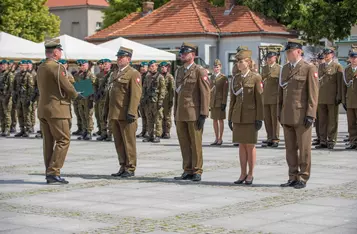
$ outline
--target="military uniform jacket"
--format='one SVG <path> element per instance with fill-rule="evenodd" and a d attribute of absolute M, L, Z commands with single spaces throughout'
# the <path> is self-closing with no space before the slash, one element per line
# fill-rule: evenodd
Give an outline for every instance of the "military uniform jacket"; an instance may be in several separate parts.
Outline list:
<path fill-rule="evenodd" d="M 343 69 L 341 65 L 333 61 L 330 61 L 332 62 L 328 65 L 324 63 L 319 65 L 318 73 L 319 77 L 319 85 L 320 83 L 319 91 L 318 104 L 334 104 L 336 103 L 336 99 L 341 100 L 342 100 L 342 93 L 341 95 L 342 90 L 343 74 Z"/>
<path fill-rule="evenodd" d="M 154 103 L 158 103 L 158 105 L 163 105 L 163 102 L 165 97 L 166 87 L 165 83 L 165 79 L 158 71 L 157 73 L 153 75 L 149 72 L 146 76 L 144 81 L 143 90 L 143 95 L 144 101 L 148 101 Z"/>
<path fill-rule="evenodd" d="M 197 64 L 193 63 L 189 69 L 185 73 L 185 67 L 181 66 L 177 71 L 176 82 L 175 96 L 174 111 L 175 121 L 196 121 L 200 115 L 208 116 L 209 112 L 210 92 L 210 83 L 205 69 Z"/>
<path fill-rule="evenodd" d="M 168 106 L 170 102 L 173 102 L 175 90 L 175 84 L 174 77 L 169 73 L 168 72 L 165 76 L 166 91 L 165 92 L 164 105 L 166 105 Z"/>
<path fill-rule="evenodd" d="M 262 84 L 262 79 L 260 75 L 251 71 L 244 77 L 239 72 L 232 81 L 231 87 L 230 102 L 230 107 L 229 111 L 228 120 L 234 123 L 255 123 L 256 120 L 264 120 L 263 101 L 262 95 L 263 91 Z"/>
<path fill-rule="evenodd" d="M 24 99 L 26 100 L 30 100 L 35 88 L 34 78 L 33 78 L 31 73 L 27 71 L 20 71 L 15 77 L 14 86 L 14 90 L 17 97 L 18 98 Z"/>
<path fill-rule="evenodd" d="M 354 73 L 351 66 L 349 65 L 345 70 L 344 81 L 342 98 L 342 102 L 347 105 L 347 108 L 357 108 L 357 69 Z"/>
<path fill-rule="evenodd" d="M 298 63 L 292 70 L 289 63 L 284 66 L 281 73 L 280 83 L 283 87 L 279 87 L 279 94 L 278 117 L 279 115 L 281 124 L 292 125 L 302 125 L 306 116 L 316 118 L 316 114 L 318 97 L 318 75 L 316 67 L 307 63 L 307 62 L 302 59 Z"/>
<path fill-rule="evenodd" d="M 279 89 L 279 80 L 281 67 L 280 65 L 275 63 L 271 68 L 270 65 L 267 65 L 262 68 L 262 77 L 264 86 L 264 90 L 263 95 L 264 104 L 276 105 L 278 103 Z"/>
<path fill-rule="evenodd" d="M 133 116 L 138 117 L 138 108 L 142 92 L 141 77 L 140 73 L 132 67 L 128 66 L 122 71 L 117 70 L 113 72 L 112 77 L 112 81 L 110 82 L 109 97 L 106 101 L 105 110 L 109 110 L 108 118 L 115 120 L 126 120 L 128 114 Z"/>
<path fill-rule="evenodd" d="M 38 114 L 38 118 L 59 118 L 68 119 L 72 117 L 70 111 L 71 99 L 77 97 L 77 93 L 73 85 L 69 82 L 65 68 L 55 60 L 48 59 L 40 65 L 37 74 L 37 83 L 39 91 Z"/>
<path fill-rule="evenodd" d="M 106 94 L 108 90 L 108 85 L 110 76 L 112 75 L 112 71 L 111 70 L 109 71 L 103 71 L 98 74 L 97 73 L 96 81 L 94 86 L 95 88 L 95 92 L 97 93 L 98 99 L 105 98 Z"/>
<path fill-rule="evenodd" d="M 211 77 L 211 87 L 210 85 L 211 91 L 210 104 L 210 108 L 221 108 L 222 103 L 223 104 L 227 104 L 228 93 L 229 87 L 228 83 L 228 79 L 225 75 L 220 73 L 216 78 L 214 74 Z"/>
<path fill-rule="evenodd" d="M 0 72 L 0 98 L 3 97 L 7 97 L 7 98 L 11 96 L 13 91 L 14 79 L 14 74 L 8 70 L 7 70 Z"/>

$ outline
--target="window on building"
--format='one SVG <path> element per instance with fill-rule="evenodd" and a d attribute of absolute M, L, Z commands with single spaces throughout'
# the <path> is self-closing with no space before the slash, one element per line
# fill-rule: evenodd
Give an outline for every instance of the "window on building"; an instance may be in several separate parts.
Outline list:
<path fill-rule="evenodd" d="M 96 22 L 96 30 L 100 30 L 102 27 L 102 22 Z"/>
<path fill-rule="evenodd" d="M 236 53 L 229 53 L 228 56 L 228 72 L 229 76 L 232 76 L 232 70 L 235 63 L 235 57 Z"/>

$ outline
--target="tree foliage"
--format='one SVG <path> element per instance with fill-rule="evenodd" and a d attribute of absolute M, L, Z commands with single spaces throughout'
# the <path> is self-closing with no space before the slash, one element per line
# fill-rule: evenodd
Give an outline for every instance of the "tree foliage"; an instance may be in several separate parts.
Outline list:
<path fill-rule="evenodd" d="M 37 42 L 43 41 L 47 36 L 50 37 L 58 36 L 60 27 L 60 21 L 59 17 L 50 13 L 47 6 L 45 6 L 46 0 L 0 0 L 0 31 L 3 31 L 13 35 Z"/>

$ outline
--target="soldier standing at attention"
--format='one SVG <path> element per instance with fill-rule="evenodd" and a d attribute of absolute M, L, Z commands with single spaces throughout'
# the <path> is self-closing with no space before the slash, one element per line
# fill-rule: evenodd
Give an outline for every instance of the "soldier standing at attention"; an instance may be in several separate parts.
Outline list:
<path fill-rule="evenodd" d="M 174 77 L 170 74 L 169 70 L 170 64 L 166 62 L 161 62 L 159 66 L 160 66 L 160 70 L 162 75 L 164 76 L 166 87 L 165 93 L 165 97 L 163 103 L 163 120 L 162 125 L 163 131 L 162 138 L 165 139 L 170 139 L 170 131 L 172 124 L 172 115 L 173 101 L 175 89 L 175 84 Z"/>
<path fill-rule="evenodd" d="M 30 112 L 31 118 L 31 126 L 30 133 L 35 133 L 34 126 L 35 128 L 36 120 L 37 100 L 35 99 L 31 99 L 31 110 L 30 108 L 31 114 Z M 31 73 L 31 74 L 33 78 L 33 82 L 35 86 L 31 95 L 31 97 L 38 96 L 36 95 L 37 89 L 37 85 L 36 87 L 37 79 L 37 75 L 36 71 L 33 66 L 33 62 L 31 60 L 27 60 L 28 68 L 28 72 Z"/>
<path fill-rule="evenodd" d="M 137 138 L 141 137 L 146 138 L 148 137 L 147 132 L 147 119 L 145 114 L 146 107 L 145 100 L 142 96 L 140 104 L 139 109 L 141 115 L 142 121 L 142 130 L 140 134 L 136 135 Z M 148 72 L 148 63 L 146 62 L 142 62 L 140 65 L 140 71 L 142 82 L 142 86 L 144 85 L 145 79 Z M 143 94 L 144 96 L 144 93 Z"/>
<path fill-rule="evenodd" d="M 210 84 L 207 72 L 204 68 L 194 63 L 195 54 L 197 50 L 197 46 L 184 42 L 180 49 L 181 61 L 185 64 L 179 68 L 178 67 L 176 78 L 176 86 L 174 104 L 174 114 L 177 132 L 183 160 L 183 169 L 184 171 L 182 175 L 173 179 L 178 180 L 185 180 L 200 181 L 203 170 L 202 137 L 205 120 L 209 114 L 210 92 Z"/>
<path fill-rule="evenodd" d="M 99 85 L 100 80 L 101 80 L 104 78 L 103 59 L 102 59 L 97 62 L 99 70 L 99 72 L 96 76 L 96 79 L 93 86 L 94 86 L 94 90 L 95 94 L 94 99 L 94 113 L 96 120 L 98 131 L 92 135 L 96 136 L 100 136 L 99 137 L 103 134 L 101 134 L 102 130 L 101 127 L 102 127 L 101 123 L 101 119 L 99 113 L 99 107 L 98 103 L 99 99 L 96 99 L 99 97 L 97 97 Z"/>
<path fill-rule="evenodd" d="M 78 137 L 78 140 L 91 140 L 92 138 L 93 122 L 93 111 L 94 113 L 93 99 L 92 95 L 90 96 L 85 98 L 81 100 L 79 100 L 79 104 L 78 107 L 80 116 L 81 116 L 83 132 L 82 136 Z M 80 71 L 81 71 L 76 78 L 76 81 L 87 80 L 87 79 L 91 80 L 92 84 L 93 85 L 96 79 L 96 78 L 93 73 L 89 70 L 89 65 L 87 60 L 83 60 L 80 64 Z"/>
<path fill-rule="evenodd" d="M 144 139 L 143 142 L 148 142 L 159 143 L 162 132 L 163 107 L 163 103 L 165 95 L 166 86 L 165 85 L 165 80 L 163 76 L 158 72 L 158 66 L 157 61 L 153 60 L 149 62 L 149 73 L 147 74 L 143 88 L 143 92 L 146 99 L 146 112 L 148 133 L 149 137 Z"/>
<path fill-rule="evenodd" d="M 100 119 L 99 120 L 101 127 L 101 134 L 102 135 L 97 138 L 98 141 L 111 141 L 112 139 L 112 134 L 111 129 L 108 125 L 108 120 L 103 118 L 108 115 L 104 114 L 106 97 L 108 94 L 108 84 L 112 75 L 111 66 L 111 60 L 107 59 L 102 59 L 102 64 L 103 70 L 102 77 L 97 78 L 97 84 L 96 101 L 98 108 L 99 113 L 98 114 Z"/>
<path fill-rule="evenodd" d="M 78 96 L 77 92 L 68 80 L 66 69 L 56 61 L 61 58 L 62 50 L 59 39 L 54 39 L 45 42 L 46 61 L 39 66 L 37 79 L 39 92 L 38 117 L 40 119 L 41 129 L 43 133 L 43 150 L 46 173 L 46 180 L 48 184 L 69 184 L 66 180 L 60 176 L 60 170 L 63 166 L 70 144 L 70 136 L 69 121 L 72 117 L 70 111 L 71 99 Z M 80 94 L 78 98 L 82 98 Z"/>
<path fill-rule="evenodd" d="M 12 100 L 12 96 L 14 80 L 14 74 L 10 71 L 7 60 L 3 60 L 1 61 L 0 62 L 0 108 L 1 136 L 5 137 L 10 136 L 11 114 Z"/>
<path fill-rule="evenodd" d="M 118 156 L 120 168 L 117 173 L 111 175 L 115 177 L 131 177 L 135 175 L 136 163 L 137 156 L 136 149 L 136 137 L 135 135 L 137 128 L 138 108 L 142 92 L 141 83 L 141 74 L 129 65 L 133 52 L 130 48 L 120 47 L 120 48 L 117 54 L 117 62 L 119 69 L 113 72 L 109 93 L 105 106 L 105 113 L 109 113 L 107 118 L 105 115 L 105 119 L 109 119 L 113 132 L 115 145 Z"/>
<path fill-rule="evenodd" d="M 79 112 L 79 100 L 73 100 L 73 104 L 74 112 L 76 116 L 77 121 L 77 130 L 71 133 L 74 135 L 78 135 L 82 136 L 84 132 L 83 127 L 83 122 L 81 116 Z M 76 72 L 75 72 L 73 76 L 74 76 L 75 82 L 77 82 L 80 80 L 80 76 L 82 73 L 82 71 L 80 69 Z M 83 60 L 77 60 L 76 62 L 79 68 L 81 65 Z"/>
<path fill-rule="evenodd" d="M 334 61 L 334 48 L 325 48 L 323 52 L 325 59 L 325 63 L 319 66 L 319 82 L 320 84 L 318 100 L 319 125 L 320 139 L 320 145 L 315 146 L 318 149 L 324 148 L 333 149 L 336 143 L 338 127 L 338 122 L 339 104 L 341 103 L 342 97 L 341 93 L 342 91 L 343 73 L 343 69 L 341 65 Z"/>
<path fill-rule="evenodd" d="M 10 133 L 14 133 L 16 132 L 17 118 L 16 105 L 12 100 L 11 112 L 11 118 Z M 9 60 L 8 65 L 9 63 L 9 72 L 11 72 L 13 74 L 14 78 L 13 82 L 15 82 L 16 70 L 17 67 L 14 61 L 13 60 Z M 13 83 L 13 89 L 15 88 Z M 12 99 L 12 97 L 10 98 Z"/>
<path fill-rule="evenodd" d="M 357 149 L 357 101 L 356 103 L 357 97 L 357 45 L 353 45 L 349 53 L 349 57 L 350 65 L 345 69 L 344 76 L 344 80 L 342 100 L 344 106 L 347 110 L 347 114 L 348 128 L 350 144 L 346 149 L 350 150 L 351 149 Z"/>
<path fill-rule="evenodd" d="M 235 76 L 235 79 L 232 81 L 231 102 L 230 106 L 233 108 L 229 111 L 230 114 L 228 118 L 230 128 L 233 132 L 233 142 L 239 143 L 239 154 L 241 169 L 241 174 L 238 180 L 233 183 L 240 184 L 244 183 L 250 186 L 253 182 L 254 176 L 254 168 L 256 160 L 256 149 L 255 145 L 257 142 L 258 132 L 261 128 L 264 117 L 263 102 L 262 94 L 263 90 L 262 77 L 257 73 L 253 72 L 253 65 L 251 57 L 253 51 L 247 50 L 242 50 L 237 55 L 237 65 L 240 72 L 240 77 Z M 247 164 L 249 166 L 249 170 L 247 174 Z"/>
<path fill-rule="evenodd" d="M 318 112 L 317 110 L 316 118 L 314 124 L 315 129 L 317 138 L 313 140 L 312 144 L 313 146 L 320 145 L 320 138 L 319 121 Z M 316 68 L 317 68 L 319 73 L 322 72 L 319 69 L 319 67 L 320 65 L 325 63 L 324 55 L 322 52 L 317 55 L 317 64 L 315 64 Z M 319 78 L 321 75 L 322 74 L 319 74 Z"/>
<path fill-rule="evenodd" d="M 267 65 L 263 67 L 262 72 L 262 76 L 264 87 L 263 97 L 264 103 L 264 121 L 265 127 L 267 134 L 268 139 L 266 144 L 263 143 L 263 147 L 267 146 L 277 148 L 280 140 L 279 138 L 280 124 L 278 120 L 277 113 L 279 81 L 281 66 L 277 62 L 277 57 L 279 52 L 273 48 L 268 48 L 267 59 L 266 58 Z"/>
<path fill-rule="evenodd" d="M 302 41 L 294 39 L 289 39 L 285 49 L 289 63 L 283 66 L 280 79 L 278 114 L 279 118 L 284 130 L 287 163 L 289 167 L 289 179 L 287 183 L 281 185 L 281 187 L 293 187 L 297 189 L 305 188 L 310 176 L 311 162 L 311 145 L 312 125 L 316 116 L 317 103 L 318 99 L 318 75 L 316 67 L 303 60 L 301 55 L 302 51 Z"/>
<path fill-rule="evenodd" d="M 15 77 L 15 85 L 14 83 L 15 90 L 15 94 L 13 97 L 13 101 L 15 101 L 17 106 L 17 111 L 19 122 L 20 128 L 20 132 L 14 135 L 17 137 L 29 137 L 29 135 L 32 123 L 31 122 L 31 100 L 34 90 L 34 80 L 31 73 L 28 71 L 27 60 L 22 60 L 20 67 L 20 74 Z"/>
<path fill-rule="evenodd" d="M 216 59 L 214 63 L 214 73 L 211 77 L 210 80 L 211 87 L 210 85 L 211 90 L 210 103 L 211 119 L 213 119 L 213 124 L 216 140 L 210 145 L 222 145 L 223 143 L 222 136 L 223 138 L 224 124 L 224 120 L 226 117 L 226 111 L 228 92 L 229 89 L 228 78 L 223 74 L 221 72 L 222 65 L 219 59 Z"/>

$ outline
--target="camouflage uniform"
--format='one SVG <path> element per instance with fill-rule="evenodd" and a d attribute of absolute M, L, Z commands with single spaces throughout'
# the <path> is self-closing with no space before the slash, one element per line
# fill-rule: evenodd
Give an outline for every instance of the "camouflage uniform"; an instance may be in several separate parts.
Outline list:
<path fill-rule="evenodd" d="M 79 101 L 77 100 L 73 100 L 73 107 L 74 111 L 77 121 L 77 130 L 71 134 L 75 135 L 83 135 L 83 124 L 79 111 Z M 74 81 L 78 81 L 81 72 L 79 70 L 78 72 L 74 74 Z"/>
<path fill-rule="evenodd" d="M 102 131 L 101 118 L 99 112 L 100 107 L 99 106 L 99 100 L 95 99 L 97 98 L 95 97 L 94 109 L 94 113 L 96 120 L 98 131 L 93 135 L 102 135 Z M 105 74 L 103 70 L 96 75 L 96 79 L 93 86 L 94 86 L 94 92 L 97 93 L 98 93 L 98 91 L 100 80 L 102 80 L 104 78 Z"/>
<path fill-rule="evenodd" d="M 147 135 L 146 136 L 147 130 L 147 124 L 146 111 L 146 107 L 145 103 L 141 102 L 145 99 L 143 98 L 142 97 L 139 107 L 139 111 L 141 115 L 142 121 L 142 129 L 141 133 L 136 136 L 139 137 L 144 137 L 144 139 Z M 141 75 L 142 81 L 142 88 L 144 85 L 144 83 L 146 76 L 149 73 L 145 73 Z M 144 96 L 144 88 L 142 92 L 142 96 Z"/>
<path fill-rule="evenodd" d="M 34 131 L 34 127 L 36 123 L 36 112 L 37 108 L 38 96 L 36 95 L 37 89 L 37 74 L 35 70 L 33 69 L 32 71 L 28 71 L 32 74 L 34 86 L 34 89 L 32 94 L 35 98 L 31 100 L 31 114 L 30 112 L 31 120 L 31 133 L 35 132 Z"/>
<path fill-rule="evenodd" d="M 173 103 L 174 93 L 175 87 L 174 89 L 175 83 L 174 78 L 169 72 L 165 74 L 163 74 L 165 77 L 166 88 L 165 97 L 163 103 L 163 133 L 162 137 L 165 138 L 170 138 L 170 131 L 172 124 L 172 118 L 171 120 Z"/>
<path fill-rule="evenodd" d="M 1 126 L 1 130 L 2 136 L 9 136 L 10 134 L 11 117 L 12 97 L 13 88 L 14 80 L 14 75 L 11 71 L 7 70 L 5 70 L 0 73 L 0 112 Z"/>
<path fill-rule="evenodd" d="M 14 93 L 13 100 L 16 104 L 17 108 L 17 113 L 21 132 L 15 135 L 17 137 L 23 136 L 24 137 L 28 137 L 32 125 L 31 120 L 31 100 L 34 90 L 34 81 L 33 77 L 31 73 L 27 71 L 21 71 L 15 76 L 14 87 Z"/>
<path fill-rule="evenodd" d="M 163 102 L 164 101 L 166 85 L 165 87 L 165 80 L 163 76 L 158 72 L 152 74 L 149 72 L 145 78 L 143 90 L 144 96 L 143 102 L 146 107 L 145 112 L 147 119 L 147 125 L 149 137 L 148 139 L 144 139 L 144 142 L 152 141 L 157 142 L 159 141 L 158 136 L 159 138 L 162 134 Z"/>
<path fill-rule="evenodd" d="M 82 137 L 77 138 L 80 139 L 90 140 L 91 138 L 91 133 L 93 130 L 93 114 L 94 110 L 93 101 L 93 97 L 89 97 L 78 101 L 78 109 L 79 113 L 82 123 L 83 134 Z M 85 71 L 87 72 L 82 72 L 78 73 L 75 77 L 76 82 L 80 81 L 81 80 L 90 79 L 94 85 L 96 77 L 91 71 Z"/>

